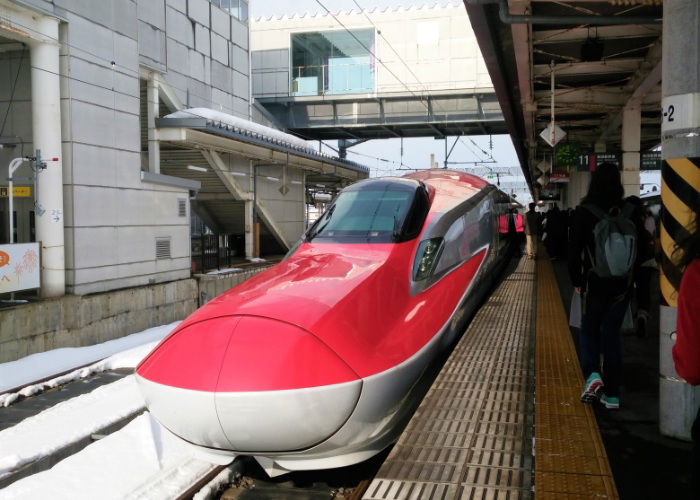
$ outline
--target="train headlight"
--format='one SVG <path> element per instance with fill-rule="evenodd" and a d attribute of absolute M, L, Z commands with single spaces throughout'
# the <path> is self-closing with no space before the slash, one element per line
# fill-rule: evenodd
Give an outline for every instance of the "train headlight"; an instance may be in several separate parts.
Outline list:
<path fill-rule="evenodd" d="M 442 251 L 443 245 L 443 239 L 438 237 L 422 241 L 419 246 L 416 255 L 416 259 L 414 265 L 413 273 L 415 281 L 420 281 L 430 276 L 432 273 Z"/>

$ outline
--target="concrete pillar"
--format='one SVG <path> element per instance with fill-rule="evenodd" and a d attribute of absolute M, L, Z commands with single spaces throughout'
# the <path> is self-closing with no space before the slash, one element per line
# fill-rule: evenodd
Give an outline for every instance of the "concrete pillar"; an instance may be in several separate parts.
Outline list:
<path fill-rule="evenodd" d="M 254 257 L 254 200 L 245 200 L 244 213 L 245 222 L 244 220 L 245 234 L 245 254 L 246 258 Z"/>
<path fill-rule="evenodd" d="M 665 0 L 663 20 L 662 145 L 662 189 L 661 246 L 663 250 L 660 277 L 661 299 L 660 326 L 660 430 L 662 434 L 683 439 L 690 439 L 690 428 L 700 403 L 700 389 L 692 387 L 681 380 L 675 371 L 671 353 L 673 341 L 669 335 L 676 330 L 676 304 L 680 275 L 673 253 L 677 241 L 691 224 L 700 208 L 691 204 L 690 193 L 700 193 L 700 112 L 700 4 L 697 0 Z"/>
<path fill-rule="evenodd" d="M 57 42 L 59 35 L 59 20 L 48 17 L 41 17 L 36 21 L 39 32 L 51 41 L 34 41 L 30 45 L 33 136 L 34 148 L 40 150 L 43 158 L 48 159 L 46 168 L 39 173 L 36 194 L 37 204 L 35 214 L 37 241 L 41 241 L 41 295 L 46 298 L 65 294 L 64 221 L 63 202 L 62 145 L 59 64 L 59 46 Z M 55 157 L 58 161 L 50 161 Z"/>
<path fill-rule="evenodd" d="M 639 196 L 640 192 L 640 156 L 641 134 L 641 106 L 638 104 L 629 104 L 623 109 L 622 120 L 622 181 L 625 191 L 625 196 Z"/>
<path fill-rule="evenodd" d="M 159 116 L 159 84 L 157 75 L 151 74 L 147 82 L 147 121 L 148 143 L 148 160 L 149 158 L 148 168 L 151 173 L 160 174 L 160 145 L 156 135 L 155 118 Z"/>

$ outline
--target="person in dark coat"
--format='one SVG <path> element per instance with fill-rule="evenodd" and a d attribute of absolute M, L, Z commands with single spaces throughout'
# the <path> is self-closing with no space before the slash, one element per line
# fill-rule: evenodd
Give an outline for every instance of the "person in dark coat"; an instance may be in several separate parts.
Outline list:
<path fill-rule="evenodd" d="M 524 225 L 526 240 L 526 251 L 528 259 L 536 259 L 538 239 L 540 232 L 540 221 L 537 212 L 535 211 L 536 205 L 535 203 L 529 203 L 529 210 L 525 213 L 524 220 L 525 224 Z"/>
<path fill-rule="evenodd" d="M 568 268 L 571 281 L 575 289 L 582 297 L 582 321 L 579 344 L 581 367 L 586 380 L 581 398 L 583 402 L 590 403 L 598 400 L 610 409 L 619 408 L 619 401 L 623 359 L 620 329 L 629 304 L 632 276 L 612 277 L 600 277 L 593 273 L 595 248 L 594 228 L 600 219 L 585 207 L 591 205 L 607 213 L 623 210 L 623 198 L 624 192 L 618 168 L 614 164 L 606 162 L 600 165 L 592 176 L 588 192 L 573 214 L 571 222 L 568 258 Z M 642 226 L 635 224 L 638 242 L 644 230 Z M 601 352 L 603 356 L 602 371 L 600 364 Z"/>

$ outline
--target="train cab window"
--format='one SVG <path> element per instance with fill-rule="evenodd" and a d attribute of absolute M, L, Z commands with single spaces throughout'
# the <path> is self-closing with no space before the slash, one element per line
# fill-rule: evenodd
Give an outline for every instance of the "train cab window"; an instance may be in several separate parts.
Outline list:
<path fill-rule="evenodd" d="M 400 182 L 388 180 L 377 180 L 357 184 L 341 192 L 335 201 L 310 229 L 306 241 L 357 243 L 384 243 L 405 241 L 418 235 L 427 211 L 427 193 L 422 185 L 412 182 Z"/>

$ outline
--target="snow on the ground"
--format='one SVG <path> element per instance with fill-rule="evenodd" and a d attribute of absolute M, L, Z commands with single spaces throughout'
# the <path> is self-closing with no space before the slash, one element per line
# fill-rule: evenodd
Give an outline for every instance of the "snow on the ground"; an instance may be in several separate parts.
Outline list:
<path fill-rule="evenodd" d="M 36 415 L 25 419 L 12 427 L 0 431 L 0 478 L 25 464 L 51 454 L 69 444 L 84 438 L 114 422 L 137 412 L 146 406 L 140 393 L 134 376 L 130 375 L 115 382 L 99 387 L 91 392 L 62 402 Z"/>
<path fill-rule="evenodd" d="M 243 269 L 241 268 L 223 268 L 225 269 L 216 270 L 205 273 L 208 275 L 215 275 L 229 273 L 233 273 L 243 271 Z"/>
<path fill-rule="evenodd" d="M 156 327 L 137 333 L 91 346 L 72 348 L 62 348 L 35 354 L 10 362 L 0 364 L 0 393 L 60 373 L 106 358 L 118 352 L 123 351 L 148 343 L 160 340 L 177 326 L 180 322 L 175 322 L 170 324 Z M 77 377 L 70 378 L 67 373 L 66 379 L 54 383 L 53 387 L 72 380 Z M 33 394 L 29 389 L 27 394 L 21 395 L 29 395 Z M 4 398 L 6 404 L 9 397 Z M 0 407 L 4 400 L 0 399 Z"/>
<path fill-rule="evenodd" d="M 35 474 L 16 482 L 0 491 L 0 499 L 39 498 L 66 499 L 122 498 L 137 499 L 162 499 L 174 498 L 199 478 L 210 471 L 214 466 L 207 462 L 194 458 L 188 446 L 173 436 L 153 419 L 148 412 L 135 419 L 121 430 L 90 445 L 80 452 L 65 459 L 49 470 Z"/>

